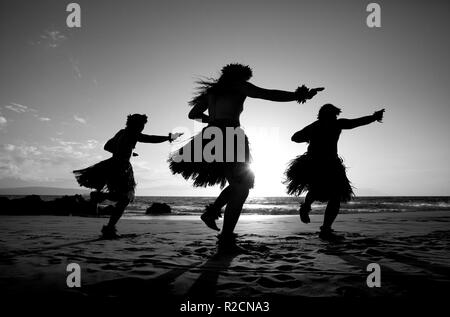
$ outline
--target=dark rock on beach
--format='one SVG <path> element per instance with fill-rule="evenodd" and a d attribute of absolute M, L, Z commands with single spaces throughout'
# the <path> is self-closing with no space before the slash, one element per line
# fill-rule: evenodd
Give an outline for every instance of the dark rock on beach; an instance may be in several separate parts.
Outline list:
<path fill-rule="evenodd" d="M 0 197 L 0 214 L 7 215 L 96 215 L 97 211 L 93 205 L 81 195 L 68 196 L 64 196 L 48 201 L 43 200 L 39 195 L 30 195 L 20 198 L 10 199 L 6 197 Z"/>
<path fill-rule="evenodd" d="M 170 214 L 171 212 L 171 208 L 168 204 L 164 203 L 161 203 L 155 202 L 146 210 L 146 214 L 153 214 L 151 215 L 158 214 Z"/>

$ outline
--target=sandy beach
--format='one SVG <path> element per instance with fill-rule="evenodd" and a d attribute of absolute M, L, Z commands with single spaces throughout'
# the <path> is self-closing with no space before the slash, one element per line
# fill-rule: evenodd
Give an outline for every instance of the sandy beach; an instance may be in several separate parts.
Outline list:
<path fill-rule="evenodd" d="M 442 212 L 418 212 L 340 215 L 334 228 L 346 237 L 341 243 L 331 243 L 320 240 L 316 234 L 323 218 L 314 214 L 310 225 L 301 224 L 297 216 L 263 216 L 243 215 L 237 228 L 240 244 L 250 252 L 245 254 L 226 256 L 216 256 L 216 234 L 202 225 L 197 216 L 155 216 L 148 220 L 121 219 L 118 228 L 123 237 L 118 240 L 99 240 L 99 230 L 106 219 L 98 218 L 41 216 L 2 216 L 0 223 L 0 280 L 2 293 L 8 297 L 33 298 L 46 294 L 68 298 L 109 301 L 142 298 L 149 300 L 160 298 L 224 298 L 231 297 L 256 298 L 408 298 L 439 295 L 450 286 L 450 213 Z M 66 284 L 68 263 L 78 263 L 81 268 L 81 288 L 68 288 Z M 366 283 L 368 263 L 378 263 L 381 268 L 381 288 L 369 288 Z"/>

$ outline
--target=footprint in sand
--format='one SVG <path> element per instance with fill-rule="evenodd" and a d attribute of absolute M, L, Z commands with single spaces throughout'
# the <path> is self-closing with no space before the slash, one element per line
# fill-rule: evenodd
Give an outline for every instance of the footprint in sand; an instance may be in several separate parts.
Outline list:
<path fill-rule="evenodd" d="M 293 277 L 286 274 L 276 274 L 278 275 L 274 275 L 274 279 L 275 278 L 281 281 L 285 281 L 294 280 L 294 278 Z M 292 270 L 292 267 L 291 268 Z"/>
<path fill-rule="evenodd" d="M 279 265 L 281 266 L 277 266 L 276 269 L 282 271 L 291 271 L 293 269 L 292 265 Z"/>
<path fill-rule="evenodd" d="M 244 282 L 252 283 L 256 281 L 259 277 L 257 276 L 244 276 L 246 277 L 242 277 L 242 280 L 246 281 Z"/>
<path fill-rule="evenodd" d="M 272 254 L 268 256 L 270 257 L 268 258 L 277 259 L 283 259 L 284 257 L 283 255 L 279 254 Z"/>
<path fill-rule="evenodd" d="M 118 270 L 118 267 L 113 265 L 108 264 L 106 265 L 101 266 L 101 269 L 104 270 Z"/>
<path fill-rule="evenodd" d="M 58 264 L 62 263 L 62 260 L 58 258 L 51 258 L 53 259 L 49 259 L 48 262 L 50 264 Z"/>
<path fill-rule="evenodd" d="M 246 284 L 242 283 L 225 283 L 221 285 L 219 285 L 220 290 L 221 289 L 228 289 L 239 288 L 246 287 Z"/>
<path fill-rule="evenodd" d="M 142 248 L 134 247 L 130 247 L 128 248 L 124 248 L 125 251 L 136 252 L 134 251 L 139 252 L 150 252 L 154 251 L 154 248 Z"/>
<path fill-rule="evenodd" d="M 137 259 L 133 260 L 133 264 L 136 265 L 147 265 L 152 263 L 153 261 L 151 259 L 141 258 L 139 259 Z"/>
<path fill-rule="evenodd" d="M 306 259 L 311 260 L 316 258 L 314 256 L 306 255 L 300 255 L 301 260 L 302 259 Z"/>
<path fill-rule="evenodd" d="M 203 254 L 208 252 L 209 250 L 209 249 L 205 247 L 200 247 L 202 248 L 199 248 L 193 251 L 196 253 L 198 253 Z"/>
<path fill-rule="evenodd" d="M 139 258 L 152 258 L 155 256 L 151 254 L 142 254 L 144 255 L 140 255 Z"/>
<path fill-rule="evenodd" d="M 283 287 L 286 288 L 297 288 L 301 286 L 302 282 L 298 280 L 283 281 L 279 281 L 279 280 L 272 277 L 261 277 L 257 282 L 259 285 L 264 287 L 271 288 Z"/>

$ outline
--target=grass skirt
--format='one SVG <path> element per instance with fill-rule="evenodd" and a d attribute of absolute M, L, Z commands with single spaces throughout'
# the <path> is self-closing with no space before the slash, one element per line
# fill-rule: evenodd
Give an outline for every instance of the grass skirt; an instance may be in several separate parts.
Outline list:
<path fill-rule="evenodd" d="M 238 127 L 230 127 L 237 128 L 242 134 L 242 138 L 237 138 L 226 133 L 226 128 L 231 126 L 224 125 L 211 124 L 196 135 L 185 145 L 170 156 L 168 160 L 170 169 L 173 174 L 180 174 L 187 180 L 192 178 L 194 187 L 202 187 L 218 185 L 224 187 L 227 181 L 239 183 L 243 183 L 251 189 L 254 183 L 254 176 L 249 166 L 251 158 L 248 139 L 243 130 Z M 205 132 L 212 127 L 220 130 L 223 137 L 216 140 L 215 137 L 206 137 Z M 205 158 L 204 153 L 205 147 L 208 152 L 213 153 L 215 158 L 220 158 L 212 161 Z M 210 152 L 212 140 L 216 141 L 216 148 Z M 222 147 L 222 153 L 216 152 L 217 147 Z M 229 144 L 228 149 L 226 145 L 233 141 L 233 147 Z M 245 153 L 242 153 L 242 149 L 245 149 Z M 238 150 L 240 155 L 238 157 Z"/>
<path fill-rule="evenodd" d="M 85 187 L 101 191 L 105 190 L 115 196 L 128 198 L 130 201 L 134 200 L 135 194 L 135 188 L 136 184 L 132 167 L 129 161 L 120 160 L 113 157 L 107 159 L 84 169 L 73 171 L 79 185 Z"/>
<path fill-rule="evenodd" d="M 285 173 L 286 179 L 284 183 L 287 185 L 288 194 L 295 195 L 299 195 L 307 191 L 313 195 L 314 199 L 323 202 L 327 201 L 334 197 L 339 197 L 342 202 L 346 202 L 350 200 L 354 194 L 351 184 L 346 174 L 346 168 L 341 158 L 337 156 L 329 158 L 317 158 L 307 153 L 298 156 L 290 162 Z"/>

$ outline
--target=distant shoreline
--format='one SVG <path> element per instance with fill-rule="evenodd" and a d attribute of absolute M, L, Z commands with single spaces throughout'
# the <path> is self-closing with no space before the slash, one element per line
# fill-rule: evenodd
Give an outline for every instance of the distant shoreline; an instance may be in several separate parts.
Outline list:
<path fill-rule="evenodd" d="M 358 195 L 354 197 L 359 199 L 366 198 L 444 198 L 442 199 L 449 198 L 450 200 L 450 195 L 416 195 L 418 196 L 410 195 L 372 195 L 366 196 L 362 195 Z M 35 195 L 43 197 L 52 197 L 71 196 L 76 195 L 89 196 L 89 192 L 79 194 L 0 194 L 0 197 L 23 197 L 28 196 Z M 174 198 L 216 198 L 216 196 L 197 196 L 193 195 L 189 196 L 167 195 L 136 195 L 136 198 L 151 198 L 155 197 Z M 250 199 L 266 198 L 293 199 L 303 198 L 304 196 L 297 197 L 291 196 L 249 196 Z"/>
<path fill-rule="evenodd" d="M 109 215 L 109 205 L 114 202 L 105 201 L 97 207 L 90 202 L 89 197 L 85 195 L 0 195 L 1 215 L 46 215 L 103 216 Z M 341 214 L 350 214 L 391 213 L 441 211 L 450 212 L 450 196 L 382 196 L 378 197 L 372 196 L 360 196 L 347 203 L 341 205 Z M 150 216 L 146 214 L 146 210 L 154 203 L 166 204 L 170 207 L 171 215 L 197 215 L 203 212 L 205 206 L 211 203 L 215 198 L 204 196 L 139 196 L 127 207 L 124 218 L 146 219 Z M 292 197 L 250 197 L 244 205 L 243 213 L 257 215 L 298 215 L 299 204 L 304 198 Z M 319 202 L 312 205 L 312 214 L 322 214 L 327 204 Z"/>

